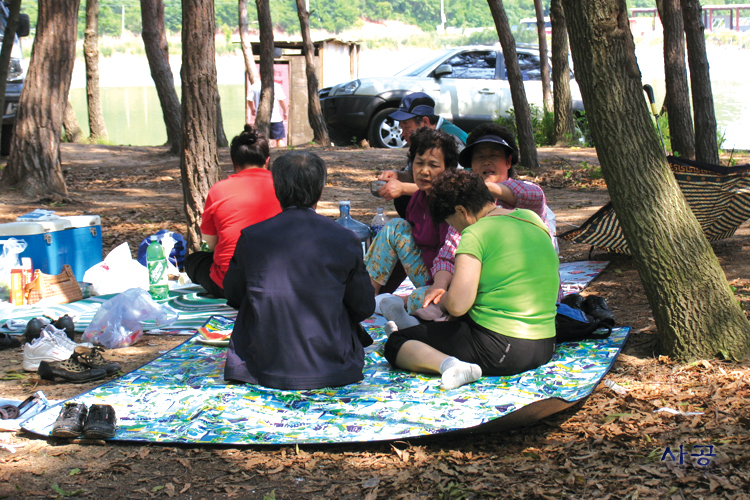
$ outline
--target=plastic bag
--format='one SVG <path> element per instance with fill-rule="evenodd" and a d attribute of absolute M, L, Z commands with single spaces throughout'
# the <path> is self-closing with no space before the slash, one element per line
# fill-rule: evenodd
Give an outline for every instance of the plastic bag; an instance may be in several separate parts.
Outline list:
<path fill-rule="evenodd" d="M 82 341 L 103 345 L 107 348 L 113 348 L 126 347 L 138 341 L 143 335 L 143 321 L 154 321 L 157 327 L 167 326 L 175 322 L 179 315 L 174 309 L 165 304 L 160 304 L 153 300 L 148 292 L 140 288 L 132 288 L 108 300 L 102 305 L 85 331 L 82 337 Z"/>
<path fill-rule="evenodd" d="M 27 247 L 25 240 L 20 240 L 11 237 L 0 241 L 3 243 L 3 249 L 0 258 L 0 300 L 10 300 L 10 277 L 11 269 L 21 267 L 21 262 L 19 256 Z"/>
<path fill-rule="evenodd" d="M 107 255 L 103 261 L 88 269 L 83 276 L 83 281 L 91 283 L 90 290 L 91 295 L 101 295 L 124 292 L 126 290 L 137 287 L 147 289 L 149 285 L 147 268 L 133 259 L 127 241 L 114 249 Z"/>

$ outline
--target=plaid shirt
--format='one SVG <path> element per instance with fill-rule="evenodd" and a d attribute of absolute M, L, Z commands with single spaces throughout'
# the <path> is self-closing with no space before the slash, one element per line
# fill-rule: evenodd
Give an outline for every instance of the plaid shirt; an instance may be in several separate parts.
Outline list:
<path fill-rule="evenodd" d="M 515 198 L 516 202 L 515 206 L 502 202 L 497 203 L 503 208 L 510 209 L 516 208 L 527 209 L 534 211 L 547 225 L 546 212 L 546 198 L 541 188 L 537 185 L 531 182 L 510 178 L 500 183 L 510 188 Z M 439 271 L 447 271 L 454 275 L 455 267 L 455 259 L 457 247 L 460 241 L 460 234 L 452 227 L 450 227 L 443 245 L 440 249 L 437 256 L 434 260 L 431 270 L 432 277 Z"/>

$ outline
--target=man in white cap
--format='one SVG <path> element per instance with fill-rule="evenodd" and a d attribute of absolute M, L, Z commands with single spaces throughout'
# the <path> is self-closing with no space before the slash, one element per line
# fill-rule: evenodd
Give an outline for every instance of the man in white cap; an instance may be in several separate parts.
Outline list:
<path fill-rule="evenodd" d="M 435 114 L 435 101 L 428 94 L 421 92 L 414 92 L 404 96 L 397 111 L 388 116 L 394 120 L 400 122 L 403 140 L 409 145 L 411 144 L 411 136 L 418 128 L 425 127 L 441 130 L 455 137 L 459 152 L 465 147 L 465 142 L 468 134 L 443 118 Z M 400 171 L 392 170 L 382 172 L 378 179 L 388 181 L 379 191 L 380 196 L 387 200 L 393 200 L 395 208 L 401 217 L 403 217 L 410 198 L 417 191 L 417 187 L 414 183 L 410 164 L 407 164 L 406 168 Z"/>

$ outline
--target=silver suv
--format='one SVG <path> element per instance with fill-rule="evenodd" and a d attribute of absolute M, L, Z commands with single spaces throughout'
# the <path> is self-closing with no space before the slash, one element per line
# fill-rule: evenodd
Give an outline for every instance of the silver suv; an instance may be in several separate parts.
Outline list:
<path fill-rule="evenodd" d="M 499 46 L 470 46 L 437 51 L 433 57 L 417 62 L 390 77 L 370 77 L 351 81 L 320 90 L 320 99 L 325 119 L 334 140 L 347 141 L 354 137 L 358 139 L 366 138 L 373 147 L 401 148 L 404 144 L 399 123 L 387 117 L 396 110 L 402 97 L 409 93 L 419 91 L 429 94 L 436 101 L 436 113 L 468 132 L 478 125 L 508 114 L 509 110 L 513 107 L 503 54 Z M 527 97 L 530 103 L 542 107 L 542 97 L 540 62 L 538 49 L 518 47 L 517 51 Z M 581 110 L 583 106 L 577 84 L 572 79 L 571 87 L 574 109 Z"/>

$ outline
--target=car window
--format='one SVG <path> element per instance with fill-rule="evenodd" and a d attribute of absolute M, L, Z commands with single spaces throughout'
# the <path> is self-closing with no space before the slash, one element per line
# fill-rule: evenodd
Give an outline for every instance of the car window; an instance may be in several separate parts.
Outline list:
<path fill-rule="evenodd" d="M 442 50 L 432 57 L 425 60 L 420 60 L 395 73 L 395 76 L 418 76 L 429 67 L 437 63 L 437 61 L 442 60 L 450 49 L 446 50 Z"/>
<path fill-rule="evenodd" d="M 446 60 L 443 64 L 447 64 L 451 65 L 453 70 L 451 75 L 445 75 L 448 77 L 462 79 L 494 79 L 496 74 L 497 56 L 495 51 L 474 51 L 457 54 Z"/>
<path fill-rule="evenodd" d="M 541 76 L 540 61 L 538 55 L 531 54 L 519 53 L 518 58 L 519 66 L 524 80 L 541 80 Z"/>

